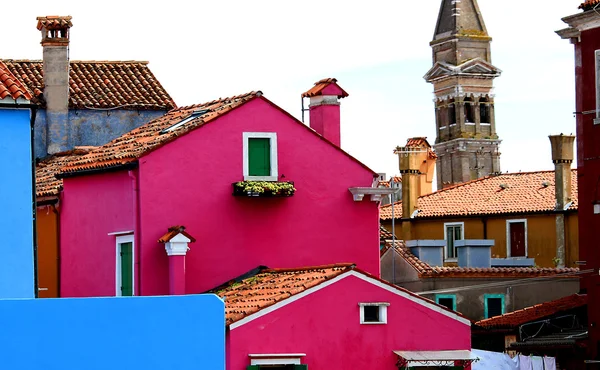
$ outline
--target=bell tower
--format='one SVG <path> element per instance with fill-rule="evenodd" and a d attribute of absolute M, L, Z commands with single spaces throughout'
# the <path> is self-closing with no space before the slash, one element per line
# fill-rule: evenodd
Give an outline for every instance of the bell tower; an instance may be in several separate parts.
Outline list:
<path fill-rule="evenodd" d="M 488 34 L 476 0 L 442 0 L 433 40 L 430 44 L 433 52 L 433 66 L 424 77 L 427 82 L 433 84 L 436 122 L 436 139 L 434 148 L 438 158 L 436 169 L 438 189 L 494 174 L 500 173 L 499 148 L 500 141 L 495 128 L 493 82 L 502 72 L 491 64 L 491 38 Z"/>

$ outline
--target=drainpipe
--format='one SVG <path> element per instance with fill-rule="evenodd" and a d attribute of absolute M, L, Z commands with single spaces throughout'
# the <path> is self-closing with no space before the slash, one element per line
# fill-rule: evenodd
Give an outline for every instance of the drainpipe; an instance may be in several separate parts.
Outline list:
<path fill-rule="evenodd" d="M 57 288 L 57 297 L 61 297 L 61 249 L 60 216 L 59 212 L 56 205 L 52 204 L 50 206 L 52 210 L 56 217 L 57 231 Z"/>
<path fill-rule="evenodd" d="M 135 252 L 135 256 L 136 260 L 135 262 L 137 281 L 135 284 L 137 295 L 141 296 L 141 279 L 142 281 L 141 274 L 141 235 L 140 219 L 139 215 L 140 211 L 139 200 L 139 182 L 137 177 L 133 170 L 129 170 L 128 175 L 132 182 L 132 202 L 133 224 L 134 232 Z"/>

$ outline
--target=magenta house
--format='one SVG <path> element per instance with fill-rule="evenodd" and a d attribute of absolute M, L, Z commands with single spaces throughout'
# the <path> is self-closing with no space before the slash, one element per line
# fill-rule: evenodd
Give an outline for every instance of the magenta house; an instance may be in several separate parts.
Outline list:
<path fill-rule="evenodd" d="M 379 279 L 379 201 L 390 189 L 376 187 L 378 175 L 340 148 L 340 98 L 347 96 L 334 79 L 324 79 L 302 95 L 310 99 L 310 127 L 304 125 L 257 92 L 176 109 L 82 156 L 62 169 L 63 189 L 61 220 L 61 290 L 64 297 L 187 294 L 213 292 L 224 299 L 227 312 L 227 369 L 265 369 L 348 368 L 392 369 L 433 364 L 470 368 L 470 321 L 459 314 Z"/>

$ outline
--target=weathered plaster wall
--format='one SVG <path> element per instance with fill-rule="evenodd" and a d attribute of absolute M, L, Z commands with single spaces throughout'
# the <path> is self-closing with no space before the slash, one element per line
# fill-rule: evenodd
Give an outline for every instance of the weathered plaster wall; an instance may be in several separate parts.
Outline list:
<path fill-rule="evenodd" d="M 114 109 L 109 111 L 91 110 L 70 110 L 68 114 L 68 124 L 65 132 L 54 133 L 51 137 L 57 137 L 67 136 L 67 147 L 92 145 L 93 146 L 102 145 L 125 133 L 162 115 L 166 112 L 164 111 L 124 110 Z M 38 158 L 45 157 L 48 153 L 47 149 L 49 144 L 47 140 L 48 126 L 46 110 L 40 110 L 36 118 L 34 134 L 35 142 L 35 156 Z"/>
<path fill-rule="evenodd" d="M 379 277 L 379 250 L 378 205 L 367 197 L 361 202 L 354 202 L 348 188 L 355 186 L 370 187 L 373 179 L 372 173 L 262 99 L 257 99 L 145 156 L 140 162 L 140 197 L 142 233 L 142 295 L 168 294 L 167 266 L 168 262 L 164 247 L 156 242 L 171 225 L 185 225 L 189 233 L 197 239 L 186 256 L 186 288 L 188 293 L 198 293 L 217 286 L 260 265 L 272 267 L 300 267 L 352 261 L 363 269 Z M 277 132 L 279 179 L 295 182 L 296 194 L 288 198 L 252 198 L 232 196 L 232 183 L 243 179 L 242 132 Z"/>
<path fill-rule="evenodd" d="M 59 218 L 55 205 L 47 205 L 37 207 L 37 217 L 36 222 L 38 242 L 38 254 L 37 258 L 38 276 L 38 283 L 39 289 L 38 296 L 41 298 L 53 298 L 58 297 L 59 290 L 58 287 L 58 260 L 59 256 L 58 223 Z"/>
<path fill-rule="evenodd" d="M 5 185 L 8 189 L 3 192 L 1 198 L 4 211 L 0 224 L 0 232 L 5 239 L 0 250 L 0 298 L 32 298 L 34 294 L 33 208 L 33 192 L 30 117 L 30 109 L 16 109 L 0 108 L 0 126 L 2 130 L 2 137 L 0 141 L 0 169 L 5 178 Z"/>
<path fill-rule="evenodd" d="M 397 360 L 394 350 L 449 350 L 470 349 L 470 326 L 405 298 L 373 285 L 353 276 L 349 276 L 331 285 L 248 323 L 231 330 L 228 337 L 228 370 L 244 370 L 250 363 L 248 354 L 298 353 L 307 354 L 301 361 L 311 369 L 322 369 L 334 367 L 340 369 L 393 369 Z M 360 302 L 389 302 L 386 325 L 360 325 Z"/>
<path fill-rule="evenodd" d="M 60 232 L 61 244 L 61 297 L 112 296 L 116 295 L 116 237 L 107 233 L 135 230 L 133 195 L 134 181 L 127 171 L 121 171 L 88 176 L 64 179 L 64 187 L 61 214 Z M 136 287 L 138 284 L 137 277 L 134 273 Z M 134 251 L 134 258 L 138 258 L 137 251 Z"/>

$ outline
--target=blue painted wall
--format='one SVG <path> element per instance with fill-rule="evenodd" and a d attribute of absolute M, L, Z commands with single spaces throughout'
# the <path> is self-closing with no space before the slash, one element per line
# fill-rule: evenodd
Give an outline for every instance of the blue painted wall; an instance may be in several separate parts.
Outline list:
<path fill-rule="evenodd" d="M 2 133 L 0 137 L 0 171 L 3 180 L 2 184 L 3 190 L 0 196 L 3 210 L 0 214 L 0 234 L 3 240 L 0 244 L 0 298 L 34 298 L 33 222 L 33 198 L 30 117 L 30 109 L 8 109 L 0 108 L 0 129 Z"/>
<path fill-rule="evenodd" d="M 136 369 L 151 370 L 183 370 L 200 369 L 225 370 L 225 320 L 224 303 L 216 295 L 189 295 L 185 296 L 93 298 L 75 299 L 0 300 L 0 350 L 1 354 L 0 365 L 3 369 L 36 370 L 126 370 Z"/>
<path fill-rule="evenodd" d="M 72 149 L 75 146 L 82 146 L 91 145 L 96 146 L 105 144 L 114 139 L 129 131 L 165 114 L 167 111 L 123 110 L 102 111 L 92 110 L 70 110 L 68 116 L 68 124 L 66 128 L 66 132 L 55 133 L 51 136 L 57 139 L 63 135 L 67 135 L 67 144 L 64 150 Z M 46 110 L 39 110 L 35 122 L 34 138 L 35 156 L 38 158 L 46 157 L 48 145 L 47 139 L 48 129 Z"/>

